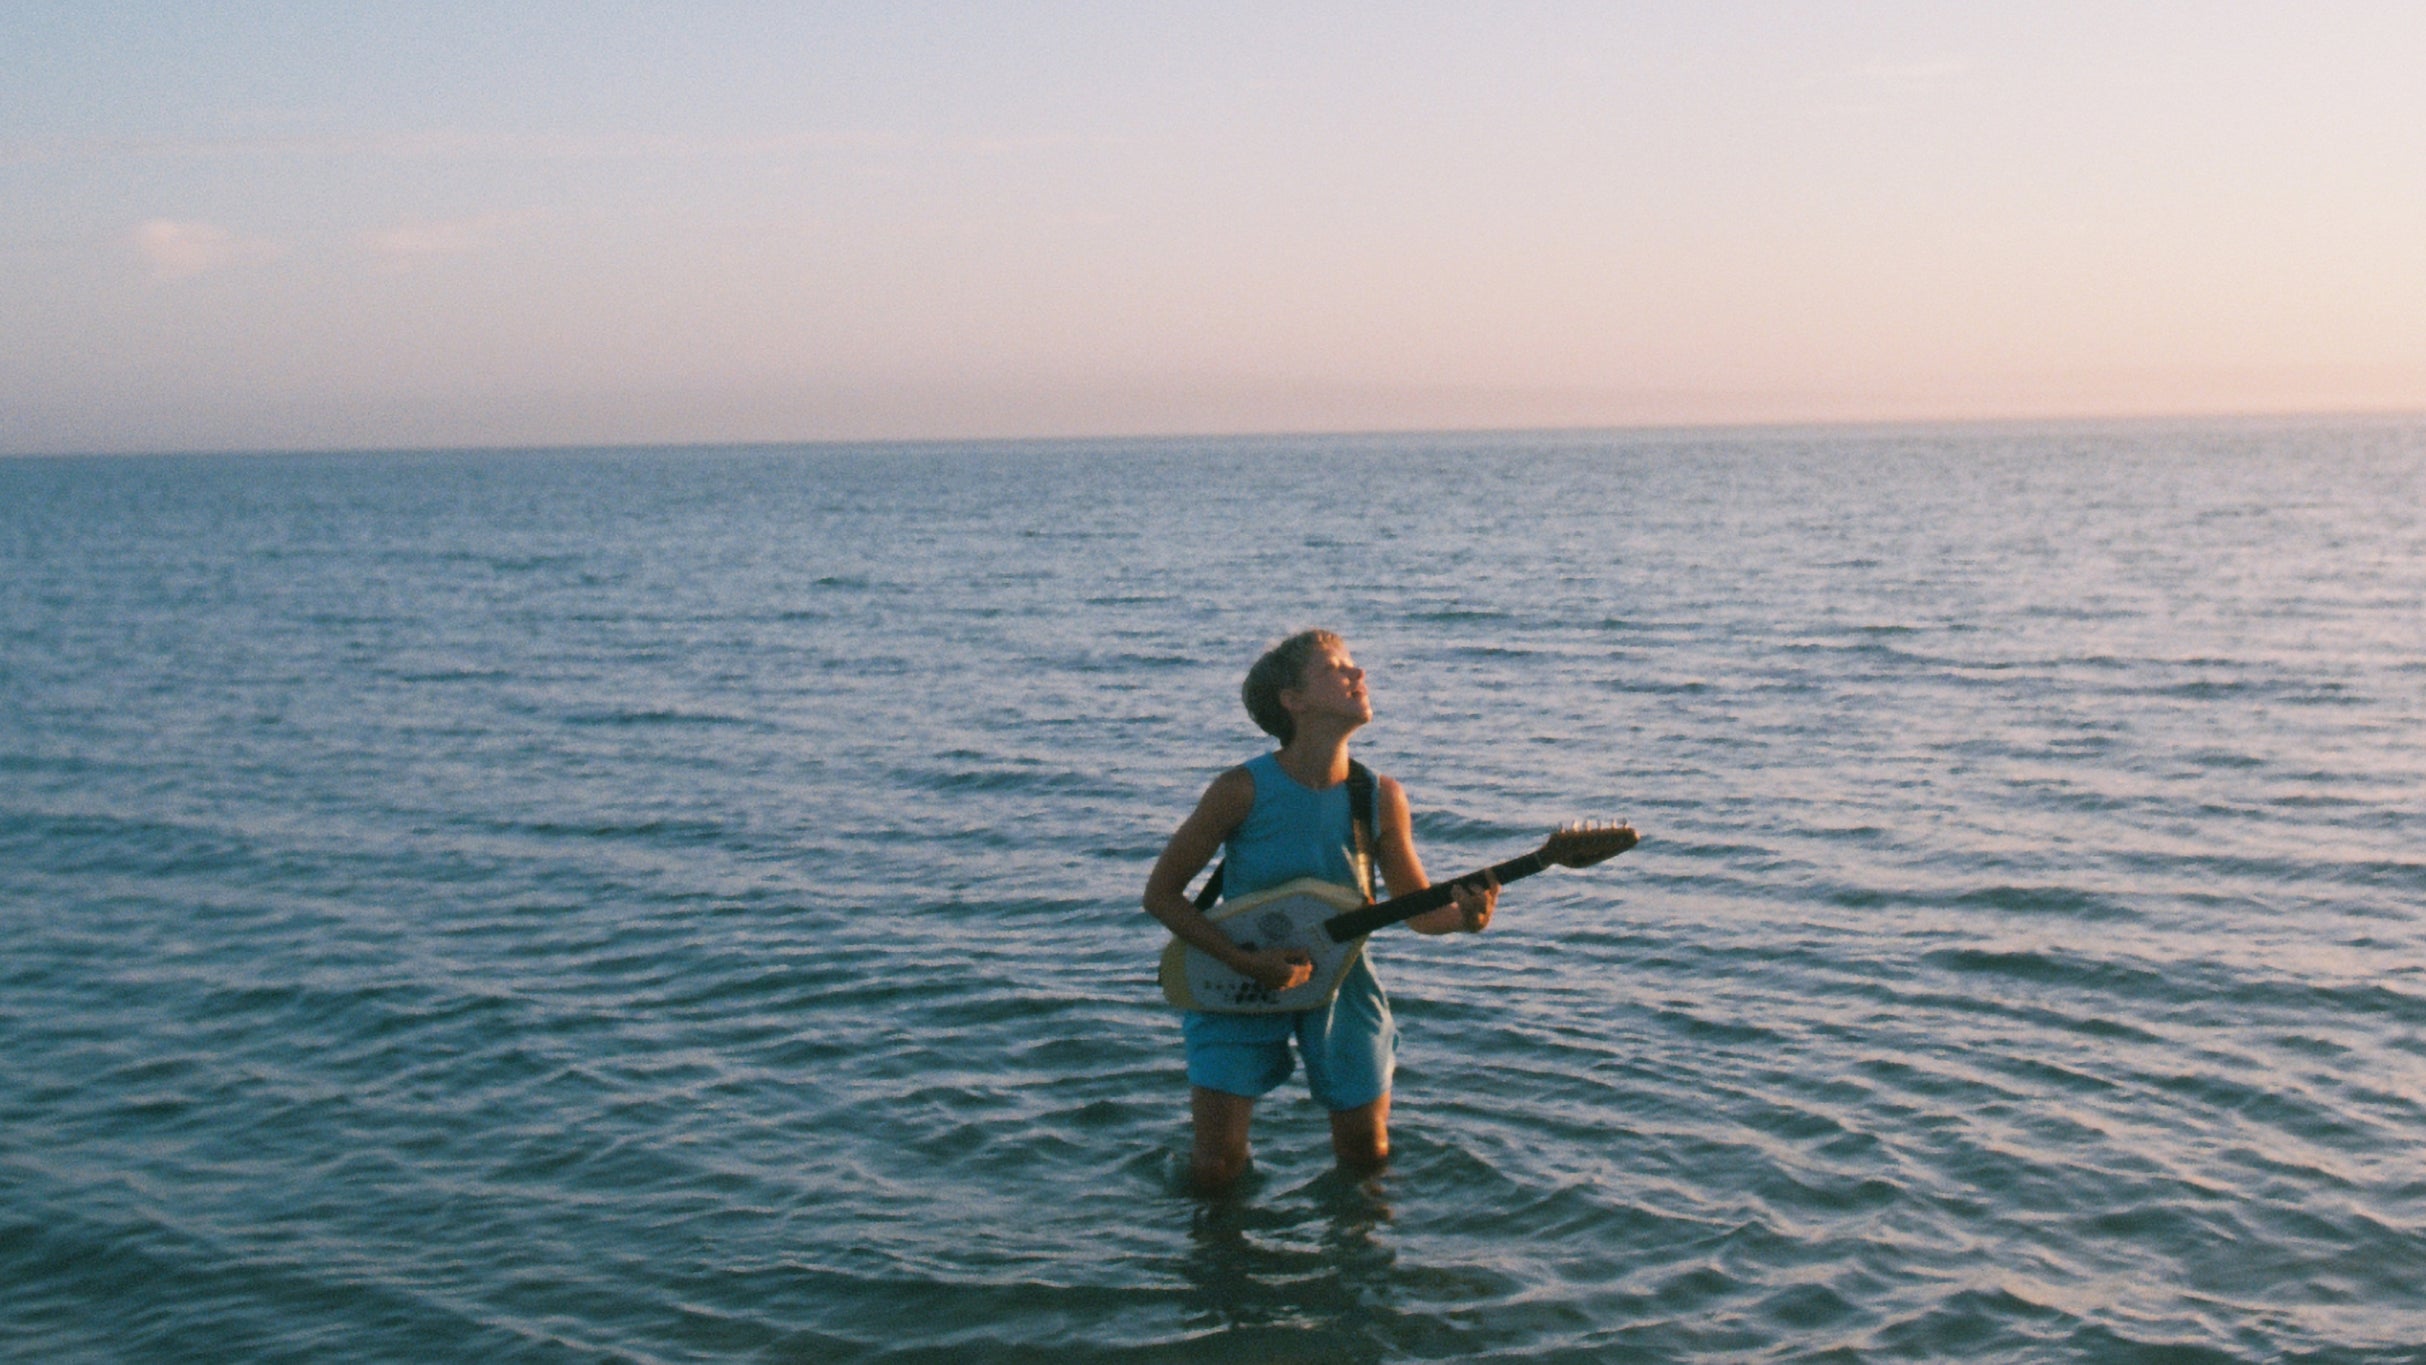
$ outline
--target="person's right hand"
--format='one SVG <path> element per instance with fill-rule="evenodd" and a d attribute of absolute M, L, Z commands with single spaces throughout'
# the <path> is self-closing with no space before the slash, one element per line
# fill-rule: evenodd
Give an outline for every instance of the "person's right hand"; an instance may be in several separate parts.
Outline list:
<path fill-rule="evenodd" d="M 1296 988 L 1310 980 L 1313 969 L 1312 957 L 1301 950 L 1264 949 L 1248 953 L 1246 961 L 1239 966 L 1241 974 L 1249 977 L 1265 988 L 1276 993 Z"/>

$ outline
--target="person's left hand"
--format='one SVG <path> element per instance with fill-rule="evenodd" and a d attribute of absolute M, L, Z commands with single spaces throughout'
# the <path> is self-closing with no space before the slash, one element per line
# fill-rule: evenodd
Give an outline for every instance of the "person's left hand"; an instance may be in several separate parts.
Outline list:
<path fill-rule="evenodd" d="M 1461 879 L 1453 889 L 1452 900 L 1464 917 L 1464 932 L 1479 933 L 1487 926 L 1495 910 L 1500 884 L 1493 874 L 1486 870 L 1480 874 L 1481 880 Z"/>

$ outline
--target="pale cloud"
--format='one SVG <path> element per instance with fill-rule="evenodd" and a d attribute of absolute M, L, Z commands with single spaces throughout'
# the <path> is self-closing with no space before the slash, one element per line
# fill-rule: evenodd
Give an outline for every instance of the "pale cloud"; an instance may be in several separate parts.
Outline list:
<path fill-rule="evenodd" d="M 358 243 L 391 270 L 436 257 L 466 255 L 487 249 L 533 217 L 527 213 L 495 213 L 464 218 L 408 222 L 361 234 Z"/>
<path fill-rule="evenodd" d="M 136 226 L 132 235 L 134 246 L 155 279 L 166 281 L 187 278 L 228 266 L 265 261 L 283 254 L 283 246 L 271 240 L 241 236 L 222 226 L 206 222 L 153 219 Z"/>
<path fill-rule="evenodd" d="M 636 133 L 595 135 L 504 133 L 428 129 L 376 133 L 245 136 L 67 137 L 0 138 L 0 166 L 91 163 L 128 160 L 310 159 L 339 158 L 394 161 L 580 161 L 793 158 L 844 154 L 988 156 L 1127 146 L 1137 142 L 1133 135 L 993 133 L 951 137 L 883 131 L 791 131 L 719 136 Z"/>
<path fill-rule="evenodd" d="M 772 156 L 861 151 L 886 152 L 925 146 L 981 150 L 1002 139 L 963 139 L 958 142 L 871 132 L 794 132 L 718 137 L 648 134 L 582 136 L 430 130 L 360 134 L 200 137 L 193 136 L 49 138 L 0 138 L 0 166 L 154 159 L 171 161 L 234 158 L 351 158 L 405 161 L 521 160 L 592 160 Z"/>

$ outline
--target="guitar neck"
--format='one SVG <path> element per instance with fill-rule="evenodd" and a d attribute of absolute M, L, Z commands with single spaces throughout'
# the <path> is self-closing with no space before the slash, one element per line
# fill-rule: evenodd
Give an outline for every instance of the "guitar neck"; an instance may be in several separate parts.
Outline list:
<path fill-rule="evenodd" d="M 1460 878 L 1332 917 L 1321 924 L 1325 932 L 1334 942 L 1345 942 L 1451 902 Z M 1549 865 L 1539 850 L 1492 866 L 1489 871 L 1502 885 L 1537 873 Z"/>

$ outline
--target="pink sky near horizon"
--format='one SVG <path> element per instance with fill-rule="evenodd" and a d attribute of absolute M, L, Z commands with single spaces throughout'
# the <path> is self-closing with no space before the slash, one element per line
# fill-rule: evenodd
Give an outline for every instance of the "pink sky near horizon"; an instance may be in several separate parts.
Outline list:
<path fill-rule="evenodd" d="M 1149 6 L 516 7 L 243 5 L 203 11 L 27 4 L 0 17 L 0 44 L 33 59 L 0 108 L 0 452 L 691 442 L 2426 410 L 2426 6 L 2064 3 L 1989 13 L 1943 3 L 1489 7 Z"/>

